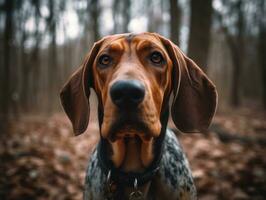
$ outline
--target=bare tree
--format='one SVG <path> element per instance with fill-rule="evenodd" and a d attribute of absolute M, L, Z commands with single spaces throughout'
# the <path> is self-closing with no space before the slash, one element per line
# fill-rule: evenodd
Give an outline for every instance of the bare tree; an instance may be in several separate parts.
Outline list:
<path fill-rule="evenodd" d="M 33 0 L 32 2 L 34 10 L 35 24 L 35 28 L 34 37 L 35 43 L 32 49 L 31 56 L 31 64 L 33 69 L 32 70 L 32 78 L 34 85 L 33 83 L 32 99 L 31 103 L 36 102 L 35 105 L 37 107 L 39 106 L 38 103 L 39 102 L 37 97 L 40 86 L 40 64 L 39 59 L 40 55 L 40 43 L 43 35 L 40 33 L 39 28 L 40 20 L 41 16 L 40 9 L 41 4 L 40 0 Z"/>
<path fill-rule="evenodd" d="M 55 7 L 56 1 L 50 0 L 49 1 L 49 8 L 50 12 L 49 16 L 47 20 L 49 25 L 49 31 L 51 36 L 51 40 L 49 54 L 49 64 L 47 72 L 48 82 L 49 99 L 52 100 L 53 100 L 57 91 L 56 90 L 56 80 L 58 76 L 57 50 L 56 49 L 57 32 L 56 19 L 56 12 Z M 48 112 L 51 112 L 53 109 L 54 108 L 52 103 L 51 103 L 49 104 L 48 105 Z"/>
<path fill-rule="evenodd" d="M 93 41 L 97 41 L 98 40 L 100 35 L 99 34 L 99 20 L 100 6 L 98 0 L 90 0 L 87 5 L 88 5 L 88 10 L 90 14 L 91 24 L 92 31 L 93 35 Z"/>
<path fill-rule="evenodd" d="M 131 0 L 126 0 L 122 1 L 123 3 L 123 13 L 122 13 L 124 17 L 123 16 L 123 20 L 122 29 L 124 33 L 125 31 L 125 33 L 129 31 L 128 28 L 128 27 L 130 20 L 130 16 Z"/>
<path fill-rule="evenodd" d="M 179 36 L 180 32 L 181 14 L 181 10 L 178 4 L 178 0 L 170 0 L 170 38 L 175 44 L 179 45 Z"/>
<path fill-rule="evenodd" d="M 116 33 L 123 33 L 128 32 L 128 27 L 130 20 L 130 10 L 131 0 L 114 0 L 113 5 L 113 15 L 114 27 L 113 32 Z"/>
<path fill-rule="evenodd" d="M 26 30 L 25 26 L 25 22 L 29 15 L 28 9 L 27 11 L 22 11 L 24 15 L 21 15 L 21 37 L 20 41 L 21 53 L 21 66 L 23 75 L 22 78 L 22 82 L 21 101 L 21 105 L 23 109 L 24 112 L 27 112 L 29 108 L 29 85 L 29 77 L 31 69 L 31 66 L 28 61 L 28 54 L 26 53 L 25 44 L 29 36 Z"/>
<path fill-rule="evenodd" d="M 233 64 L 232 79 L 232 83 L 230 95 L 230 104 L 235 107 L 239 106 L 241 102 L 240 101 L 240 80 L 243 62 L 244 52 L 245 54 L 244 45 L 244 26 L 243 5 L 243 0 L 239 0 L 235 2 L 231 2 L 227 1 L 225 2 L 225 6 L 229 7 L 229 9 L 232 13 L 236 13 L 237 15 L 237 19 L 235 25 L 234 23 L 234 28 L 237 32 L 230 31 L 228 25 L 226 25 L 223 21 L 224 16 L 218 14 L 218 18 L 221 24 L 221 27 L 225 35 L 226 41 L 228 45 L 231 55 L 232 62 Z"/>
<path fill-rule="evenodd" d="M 237 26 L 237 30 L 236 43 L 234 43 L 234 41 L 229 38 L 228 37 L 228 42 L 231 48 L 230 48 L 234 66 L 233 71 L 232 83 L 231 96 L 231 104 L 234 106 L 239 106 L 240 102 L 239 87 L 240 82 L 241 68 L 243 64 L 242 62 L 242 58 L 244 51 L 244 39 L 243 35 L 244 29 L 244 21 L 242 9 L 242 0 L 240 0 L 236 3 L 237 17 L 238 15 Z"/>
<path fill-rule="evenodd" d="M 11 53 L 13 48 L 14 20 L 13 21 L 14 14 L 14 6 L 15 8 L 14 0 L 5 0 L 4 4 L 5 20 L 4 41 L 4 57 L 3 55 L 4 60 L 3 65 L 4 63 L 3 70 L 3 76 L 1 87 L 2 85 L 1 91 L 2 95 L 1 96 L 2 101 L 1 104 L 1 121 L 0 130 L 3 134 L 3 132 L 7 132 L 8 126 L 9 114 L 10 106 L 11 94 L 10 79 L 11 73 L 10 75 L 11 65 L 10 61 Z"/>
<path fill-rule="evenodd" d="M 213 11 L 212 6 L 212 0 L 191 0 L 190 3 L 191 12 L 190 23 L 189 45 L 188 48 L 188 56 L 192 58 L 204 71 L 207 71 L 207 65 L 208 55 L 210 40 L 210 36 L 212 20 L 212 15 Z"/>
<path fill-rule="evenodd" d="M 258 45 L 258 53 L 259 59 L 258 57 L 260 68 L 261 68 L 262 82 L 263 97 L 262 100 L 264 108 L 266 109 L 266 9 L 265 7 L 266 5 L 264 0 L 260 0 L 258 6 L 259 4 L 259 26 Z"/>

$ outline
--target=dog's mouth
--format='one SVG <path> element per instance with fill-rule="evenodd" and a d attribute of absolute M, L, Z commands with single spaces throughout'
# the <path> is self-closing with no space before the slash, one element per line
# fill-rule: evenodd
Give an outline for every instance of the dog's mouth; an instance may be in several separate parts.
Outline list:
<path fill-rule="evenodd" d="M 117 118 L 111 125 L 109 129 L 108 135 L 108 139 L 113 142 L 120 139 L 124 139 L 124 137 L 127 141 L 128 139 L 132 139 L 137 136 L 143 140 L 149 140 L 152 136 L 153 135 L 149 127 L 142 119 L 138 114 L 129 112 L 127 113 L 121 113 Z"/>

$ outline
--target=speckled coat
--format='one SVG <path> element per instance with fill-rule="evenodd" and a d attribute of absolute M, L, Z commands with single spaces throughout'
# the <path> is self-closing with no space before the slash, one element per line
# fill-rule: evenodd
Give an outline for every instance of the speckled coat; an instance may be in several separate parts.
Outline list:
<path fill-rule="evenodd" d="M 168 129 L 164 140 L 164 144 L 162 158 L 159 166 L 159 170 L 152 180 L 151 183 L 148 194 L 147 199 L 165 199 L 170 200 L 185 199 L 189 199 L 193 200 L 196 199 L 196 190 L 191 173 L 188 162 L 184 153 L 175 135 L 172 131 Z M 107 178 L 107 175 L 100 169 L 97 154 L 97 148 L 93 153 L 90 159 L 86 177 L 85 184 L 84 200 L 103 200 L 107 198 L 104 195 L 104 189 Z"/>

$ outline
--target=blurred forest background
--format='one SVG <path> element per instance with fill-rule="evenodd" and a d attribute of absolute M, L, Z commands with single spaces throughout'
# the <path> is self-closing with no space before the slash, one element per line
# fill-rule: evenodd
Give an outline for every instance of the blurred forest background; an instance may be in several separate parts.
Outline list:
<path fill-rule="evenodd" d="M 96 98 L 92 95 L 91 102 L 92 112 L 89 127 L 87 133 L 73 139 L 70 124 L 62 112 L 59 100 L 59 90 L 72 72 L 78 67 L 94 42 L 106 35 L 127 32 L 157 32 L 169 38 L 174 42 L 206 72 L 216 85 L 219 93 L 219 105 L 217 114 L 209 133 L 192 135 L 178 134 L 191 163 L 200 199 L 265 199 L 266 193 L 266 111 L 266 4 L 265 0 L 109 0 L 0 0 L 0 148 L 0 199 L 81 199 L 86 166 L 91 151 L 97 142 L 99 136 L 97 135 Z"/>

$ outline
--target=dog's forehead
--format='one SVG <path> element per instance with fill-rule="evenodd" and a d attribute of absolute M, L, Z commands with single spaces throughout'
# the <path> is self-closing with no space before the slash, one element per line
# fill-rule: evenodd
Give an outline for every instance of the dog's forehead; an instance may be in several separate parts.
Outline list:
<path fill-rule="evenodd" d="M 135 34 L 133 33 L 119 34 L 107 36 L 103 38 L 103 42 L 101 46 L 100 50 L 104 49 L 112 45 L 113 44 L 125 44 L 129 45 L 143 41 L 149 42 L 163 49 L 165 49 L 164 46 L 158 37 L 156 37 L 156 35 L 152 33 L 148 33 L 144 32 L 146 33 L 141 33 Z"/>

